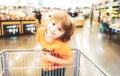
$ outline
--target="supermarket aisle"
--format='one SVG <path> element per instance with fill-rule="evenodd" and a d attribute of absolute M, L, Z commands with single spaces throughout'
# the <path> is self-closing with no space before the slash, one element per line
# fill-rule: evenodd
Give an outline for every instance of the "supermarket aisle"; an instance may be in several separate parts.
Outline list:
<path fill-rule="evenodd" d="M 85 54 L 92 60 L 102 68 L 108 72 L 111 76 L 119 76 L 120 60 L 120 49 L 119 51 L 120 47 L 119 48 L 120 44 L 120 38 L 116 38 L 116 37 L 110 40 L 108 34 L 102 33 L 99 32 L 98 27 L 98 26 L 94 24 L 91 26 L 89 25 L 89 21 L 85 23 L 87 24 L 83 26 L 85 27 L 77 27 L 74 35 L 72 40 L 70 41 L 69 45 L 73 48 L 79 49 Z M 35 39 L 35 35 L 21 35 L 23 36 L 13 37 L 0 38 L 0 50 L 5 49 L 32 49 L 36 44 Z"/>
<path fill-rule="evenodd" d="M 98 26 L 99 28 L 99 26 L 94 23 L 93 24 L 91 27 L 89 24 L 89 22 L 87 22 L 85 26 L 82 28 L 77 28 L 76 31 L 75 35 L 74 40 L 73 40 L 70 42 L 74 44 L 72 45 L 71 43 L 72 48 L 77 48 L 79 49 L 85 54 L 92 60 L 97 64 L 104 69 L 112 76 L 118 76 L 120 75 L 119 71 L 120 65 L 120 49 L 119 51 L 120 47 L 119 48 L 120 44 L 120 36 L 117 36 L 117 35 L 113 37 L 111 38 L 113 39 L 109 39 L 109 34 L 107 33 L 99 32 Z"/>

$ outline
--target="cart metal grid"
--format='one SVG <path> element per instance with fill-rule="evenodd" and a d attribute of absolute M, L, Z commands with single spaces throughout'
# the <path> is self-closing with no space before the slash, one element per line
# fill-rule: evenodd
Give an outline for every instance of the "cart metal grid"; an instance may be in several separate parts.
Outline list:
<path fill-rule="evenodd" d="M 41 62 L 40 58 L 37 57 L 37 53 L 30 49 L 24 50 L 22 49 L 18 50 L 12 49 L 14 50 L 10 49 L 12 50 L 8 49 L 10 50 L 2 50 L 0 53 L 0 76 L 41 76 L 40 71 L 43 67 L 40 66 L 40 62 Z M 65 66 L 66 68 L 65 76 L 110 76 L 109 74 L 102 69 L 97 65 L 93 63 L 90 59 L 79 50 L 77 49 L 72 49 L 73 51 L 74 64 L 71 66 Z"/>

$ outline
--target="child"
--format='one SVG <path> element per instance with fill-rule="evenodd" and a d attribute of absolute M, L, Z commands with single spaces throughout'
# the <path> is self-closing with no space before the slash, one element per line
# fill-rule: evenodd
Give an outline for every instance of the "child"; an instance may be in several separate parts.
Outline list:
<path fill-rule="evenodd" d="M 64 76 L 65 74 L 65 68 L 64 66 L 72 65 L 73 61 L 71 47 L 70 49 L 68 45 L 67 44 L 67 43 L 70 39 L 73 34 L 74 30 L 74 26 L 75 26 L 70 17 L 68 13 L 64 11 L 60 11 L 55 13 L 50 17 L 50 20 L 48 24 L 47 23 L 46 27 L 40 27 L 37 32 L 36 37 L 36 41 L 37 39 L 38 44 L 35 48 L 35 51 L 40 51 L 40 57 L 42 60 L 42 67 L 43 67 L 42 69 L 41 76 Z"/>

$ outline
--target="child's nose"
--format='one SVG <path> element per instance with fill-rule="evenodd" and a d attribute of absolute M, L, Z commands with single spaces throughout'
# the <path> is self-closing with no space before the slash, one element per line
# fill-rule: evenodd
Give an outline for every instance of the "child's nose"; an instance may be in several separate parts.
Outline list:
<path fill-rule="evenodd" d="M 53 30 L 54 33 L 57 29 L 58 28 L 54 26 L 52 30 Z"/>

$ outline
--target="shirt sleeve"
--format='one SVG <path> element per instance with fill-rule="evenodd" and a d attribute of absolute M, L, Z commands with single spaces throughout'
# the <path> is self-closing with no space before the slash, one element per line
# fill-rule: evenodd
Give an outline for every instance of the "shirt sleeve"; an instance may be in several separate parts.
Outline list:
<path fill-rule="evenodd" d="M 60 53 L 62 58 L 66 59 L 70 59 L 68 58 L 72 57 L 72 51 L 69 46 L 66 45 L 64 46 L 60 49 L 62 51 Z"/>

